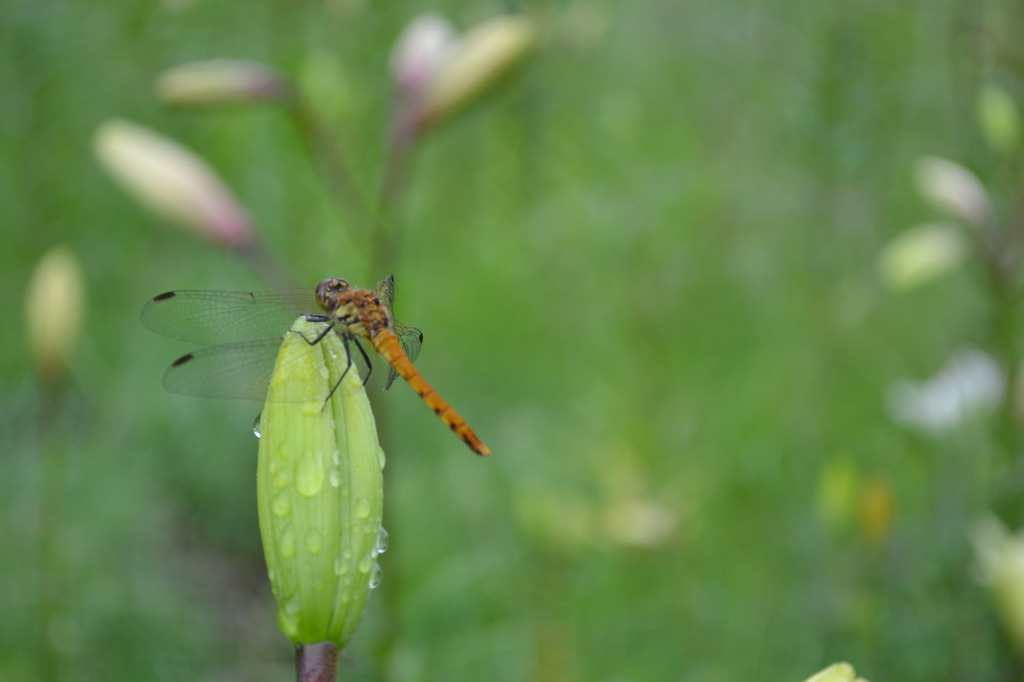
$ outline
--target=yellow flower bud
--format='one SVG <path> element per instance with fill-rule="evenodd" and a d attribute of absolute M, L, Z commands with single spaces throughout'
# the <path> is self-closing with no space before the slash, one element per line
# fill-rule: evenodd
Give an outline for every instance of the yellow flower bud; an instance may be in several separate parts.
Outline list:
<path fill-rule="evenodd" d="M 809 678 L 804 682 L 854 682 L 856 674 L 853 666 L 848 663 L 843 662 L 834 664 L 828 667 Z"/>
<path fill-rule="evenodd" d="M 861 489 L 860 475 L 851 459 L 844 457 L 829 457 L 819 478 L 817 501 L 819 515 L 828 527 L 837 531 L 844 529 L 850 522 L 853 515 L 856 499 Z"/>
<path fill-rule="evenodd" d="M 155 88 L 158 98 L 168 105 L 189 107 L 265 101 L 280 101 L 289 97 L 289 89 L 285 80 L 278 72 L 268 66 L 244 60 L 218 59 L 184 64 L 169 69 L 158 77 Z"/>
<path fill-rule="evenodd" d="M 980 580 L 989 588 L 1010 640 L 1019 653 L 1024 653 L 1024 536 L 1010 533 L 1001 522 L 993 516 L 978 523 L 972 535 Z"/>
<path fill-rule="evenodd" d="M 378 442 L 373 415 L 355 365 L 351 366 L 331 398 L 302 402 L 284 399 L 297 393 L 327 395 L 345 370 L 345 351 L 339 338 L 331 332 L 314 346 L 305 341 L 315 339 L 323 325 L 298 318 L 280 350 L 260 422 L 257 489 L 260 527 L 271 585 L 277 601 L 279 627 L 297 646 L 328 642 L 343 647 L 360 622 L 370 591 L 380 579 L 376 556 L 383 551 L 382 491 L 384 456 Z"/>
<path fill-rule="evenodd" d="M 893 490 L 889 483 L 883 478 L 875 476 L 866 480 L 861 491 L 860 508 L 860 524 L 862 536 L 868 544 L 878 547 L 888 538 L 895 514 L 895 502 Z"/>
<path fill-rule="evenodd" d="M 204 161 L 183 146 L 147 128 L 123 120 L 114 120 L 101 124 L 94 136 L 94 151 L 99 161 L 120 185 L 146 208 L 173 223 L 184 227 L 220 245 L 235 248 L 245 247 L 253 240 L 252 225 L 247 213 L 230 191 Z"/>
<path fill-rule="evenodd" d="M 62 375 L 75 344 L 83 316 L 84 300 L 84 285 L 79 265 L 74 253 L 66 246 L 58 246 L 49 250 L 40 261 L 32 275 L 26 295 L 25 303 L 26 325 L 29 347 L 38 372 L 45 381 L 52 382 Z"/>

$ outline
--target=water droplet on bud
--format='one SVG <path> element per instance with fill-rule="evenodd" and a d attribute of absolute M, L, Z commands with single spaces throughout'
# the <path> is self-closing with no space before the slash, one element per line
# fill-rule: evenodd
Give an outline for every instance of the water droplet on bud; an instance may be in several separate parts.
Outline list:
<path fill-rule="evenodd" d="M 382 570 L 380 564 L 374 561 L 369 578 L 369 587 L 371 590 L 376 588 L 380 585 L 382 578 Z"/>

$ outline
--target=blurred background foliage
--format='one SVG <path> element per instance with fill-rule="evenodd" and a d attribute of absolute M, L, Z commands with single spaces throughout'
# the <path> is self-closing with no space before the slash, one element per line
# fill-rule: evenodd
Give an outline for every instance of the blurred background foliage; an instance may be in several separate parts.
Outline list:
<path fill-rule="evenodd" d="M 244 203 L 273 256 L 309 286 L 330 275 L 366 286 L 395 273 L 398 316 L 427 334 L 418 366 L 495 452 L 489 461 L 473 457 L 404 385 L 372 397 L 386 416 L 385 522 L 392 539 L 365 621 L 343 657 L 342 680 L 676 680 L 801 679 L 833 660 L 848 659 L 871 679 L 1016 680 L 1021 670 L 974 564 L 970 529 L 991 510 L 1019 528 L 1019 427 L 1010 392 L 997 387 L 1017 362 L 1014 276 L 992 277 L 1004 245 L 957 224 L 963 253 L 920 287 L 889 286 L 879 274 L 878 259 L 892 239 L 937 216 L 912 180 L 920 156 L 941 156 L 969 167 L 988 189 L 997 223 L 1016 229 L 1022 156 L 1010 131 L 1022 88 L 1024 9 L 1013 1 L 697 2 L 372 3 L 356 0 L 220 3 L 197 0 L 58 2 L 9 0 L 0 7 L 0 212 L 7 237 L 0 258 L 7 325 L 0 354 L 0 510 L 0 668 L 5 678 L 27 680 L 276 680 L 291 677 L 291 648 L 277 628 L 256 525 L 254 404 L 184 398 L 160 390 L 161 371 L 187 347 L 143 330 L 137 316 L 147 298 L 172 288 L 259 289 L 270 285 L 252 263 L 171 228 L 126 197 L 97 164 L 91 149 L 94 132 L 106 119 L 127 118 L 157 130 L 201 154 Z M 392 101 L 388 52 L 405 25 L 426 8 L 464 28 L 503 11 L 531 12 L 549 30 L 537 53 L 483 102 L 423 137 L 392 219 L 402 232 L 396 255 L 377 272 L 357 235 L 369 219 L 341 208 L 288 116 L 270 104 L 198 113 L 165 109 L 152 91 L 160 72 L 184 62 L 230 56 L 268 64 L 295 81 L 342 150 L 360 191 L 372 197 L 381 176 Z M 84 314 L 65 374 L 36 370 L 22 318 L 30 280 L 43 254 L 62 243 L 79 266 Z M 921 393 L 967 347 L 995 368 L 995 398 L 932 423 L 897 418 L 901 399 Z M 1009 109 L 978 115 L 979 93 L 992 86 Z M 74 320 L 58 305 L 40 313 Z M 1002 144 L 985 137 L 1002 124 Z"/>

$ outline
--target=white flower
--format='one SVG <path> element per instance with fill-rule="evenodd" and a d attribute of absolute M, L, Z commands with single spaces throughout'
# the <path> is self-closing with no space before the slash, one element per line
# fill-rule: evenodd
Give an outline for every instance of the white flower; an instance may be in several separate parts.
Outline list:
<path fill-rule="evenodd" d="M 976 411 L 996 406 L 1003 395 L 1005 380 L 1002 371 L 993 359 L 978 349 L 964 349 L 955 353 L 948 363 L 932 378 L 919 384 L 905 379 L 890 387 L 887 397 L 887 407 L 889 415 L 895 422 L 930 432 L 940 432 L 958 425 Z"/>

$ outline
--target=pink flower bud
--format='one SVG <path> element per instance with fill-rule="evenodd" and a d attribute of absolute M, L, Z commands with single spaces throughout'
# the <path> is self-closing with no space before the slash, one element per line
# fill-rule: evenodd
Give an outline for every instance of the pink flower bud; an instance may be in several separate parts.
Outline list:
<path fill-rule="evenodd" d="M 460 39 L 455 36 L 447 22 L 437 17 L 427 16 L 415 20 L 399 39 L 392 57 L 392 72 L 402 103 L 400 125 L 404 132 L 414 132 L 428 128 L 450 117 L 475 101 L 517 64 L 534 48 L 539 36 L 539 28 L 533 20 L 517 16 L 500 16 L 475 26 Z"/>
<path fill-rule="evenodd" d="M 226 186 L 205 162 L 185 147 L 151 130 L 127 121 L 115 120 L 101 124 L 94 136 L 94 151 L 99 161 L 120 185 L 150 211 L 219 245 L 238 249 L 249 245 L 254 237 L 249 215 Z"/>
<path fill-rule="evenodd" d="M 443 64 L 457 48 L 459 40 L 454 28 L 448 20 L 438 15 L 424 14 L 413 20 L 403 31 L 396 42 L 391 54 L 390 64 L 393 81 L 400 96 L 407 99 L 415 98 L 425 89 Z"/>
<path fill-rule="evenodd" d="M 916 180 L 922 196 L 936 207 L 962 220 L 969 225 L 978 228 L 983 227 L 991 214 L 991 207 L 986 191 L 976 176 L 963 166 L 945 159 L 934 157 L 923 157 L 918 161 L 916 169 Z"/>

